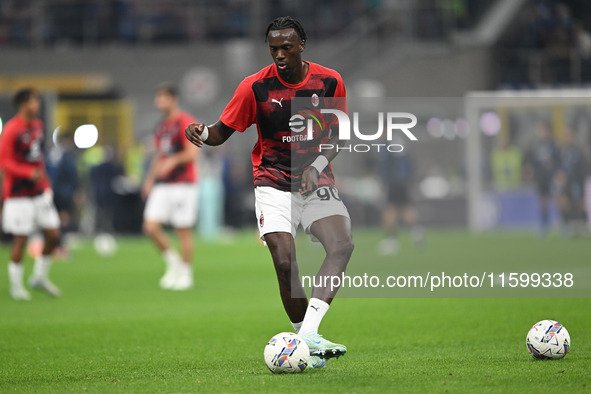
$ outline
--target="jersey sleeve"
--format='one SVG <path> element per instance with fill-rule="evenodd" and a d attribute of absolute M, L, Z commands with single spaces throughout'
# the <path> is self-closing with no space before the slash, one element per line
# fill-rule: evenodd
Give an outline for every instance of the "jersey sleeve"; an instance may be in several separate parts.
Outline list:
<path fill-rule="evenodd" d="M 244 132 L 248 127 L 255 123 L 256 115 L 256 103 L 253 90 L 252 89 L 252 82 L 247 78 L 241 82 L 230 101 L 224 110 L 220 118 L 220 121 L 229 127 L 240 132 Z"/>
<path fill-rule="evenodd" d="M 338 74 L 337 73 L 338 78 L 337 79 L 337 84 L 335 92 L 334 97 L 339 97 L 346 98 L 346 88 L 341 76 Z"/>

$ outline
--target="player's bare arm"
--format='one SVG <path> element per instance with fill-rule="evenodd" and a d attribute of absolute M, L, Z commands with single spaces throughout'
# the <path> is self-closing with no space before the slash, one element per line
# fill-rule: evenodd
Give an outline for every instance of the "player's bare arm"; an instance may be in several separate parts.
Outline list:
<path fill-rule="evenodd" d="M 185 136 L 191 143 L 200 148 L 205 144 L 212 146 L 222 145 L 226 140 L 236 131 L 226 125 L 219 120 L 214 124 L 208 126 L 202 123 L 194 123 L 189 125 L 185 130 Z M 202 136 L 207 126 L 207 137 L 204 139 Z"/>
<path fill-rule="evenodd" d="M 157 154 L 154 159 L 148 172 L 142 188 L 142 195 L 145 200 L 150 192 L 157 178 L 165 176 L 178 166 L 195 160 L 198 154 L 198 149 L 192 145 L 186 144 L 184 150 L 178 153 L 167 157 Z"/>
<path fill-rule="evenodd" d="M 181 165 L 195 161 L 198 155 L 199 151 L 197 147 L 191 144 L 185 143 L 183 150 L 175 154 L 165 157 L 161 158 L 156 168 L 156 177 L 164 177 L 177 167 Z"/>
<path fill-rule="evenodd" d="M 157 153 L 152 161 L 149 171 L 147 173 L 146 177 L 142 186 L 142 197 L 146 200 L 154 185 L 156 177 L 156 169 L 159 165 L 162 158 Z"/>

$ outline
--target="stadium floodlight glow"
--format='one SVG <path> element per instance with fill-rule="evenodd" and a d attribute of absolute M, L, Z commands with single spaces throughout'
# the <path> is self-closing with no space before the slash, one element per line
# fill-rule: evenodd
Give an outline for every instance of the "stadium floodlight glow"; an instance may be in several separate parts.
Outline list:
<path fill-rule="evenodd" d="M 470 131 L 470 126 L 466 119 L 462 118 L 457 118 L 455 124 L 455 128 L 457 136 L 461 138 L 467 138 L 468 135 Z"/>
<path fill-rule="evenodd" d="M 448 140 L 454 140 L 456 137 L 456 132 L 455 123 L 449 119 L 445 119 L 443 122 L 443 137 Z"/>
<path fill-rule="evenodd" d="M 55 146 L 58 146 L 58 140 L 61 127 L 62 126 L 57 126 L 54 130 L 52 134 L 52 141 Z"/>
<path fill-rule="evenodd" d="M 492 136 L 497 135 L 501 128 L 501 121 L 498 115 L 494 112 L 486 112 L 481 116 L 480 121 L 480 127 L 482 131 L 485 135 Z"/>
<path fill-rule="evenodd" d="M 430 118 L 427 123 L 427 130 L 430 135 L 434 138 L 441 138 L 444 132 L 444 126 L 442 121 L 438 118 L 433 117 L 435 118 Z"/>
<path fill-rule="evenodd" d="M 84 124 L 77 128 L 74 134 L 74 142 L 76 146 L 80 149 L 85 149 L 93 147 L 97 143 L 98 139 L 98 130 L 96 126 L 92 124 Z"/>

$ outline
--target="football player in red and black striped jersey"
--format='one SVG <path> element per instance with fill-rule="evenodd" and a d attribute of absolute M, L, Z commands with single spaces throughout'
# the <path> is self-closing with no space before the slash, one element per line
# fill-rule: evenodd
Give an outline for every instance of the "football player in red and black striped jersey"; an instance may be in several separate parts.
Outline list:
<path fill-rule="evenodd" d="M 179 106 L 177 88 L 165 82 L 159 86 L 156 92 L 154 101 L 157 108 L 164 116 L 155 131 L 154 142 L 156 153 L 143 185 L 142 192 L 147 201 L 144 212 L 144 230 L 162 254 L 166 265 L 166 272 L 159 282 L 162 289 L 179 291 L 191 289 L 194 283 L 192 266 L 193 248 L 193 229 L 197 220 L 198 200 L 198 178 L 197 163 L 198 149 L 184 138 L 184 129 L 187 123 L 196 122 L 195 118 L 187 112 L 181 110 Z M 162 227 L 163 224 L 169 224 L 174 228 L 179 240 L 180 254 L 175 250 Z"/>
<path fill-rule="evenodd" d="M 5 126 L 0 139 L 0 170 L 4 171 L 3 188 L 3 212 L 2 223 L 4 231 L 14 235 L 8 268 L 10 284 L 10 295 L 17 300 L 27 300 L 31 298 L 23 283 L 23 254 L 29 236 L 39 227 L 44 231 L 45 243 L 41 255 L 36 258 L 33 273 L 29 282 L 32 287 L 44 290 L 51 295 L 56 296 L 60 295 L 60 291 L 49 279 L 48 274 L 51 263 L 51 255 L 59 240 L 59 217 L 53 201 L 53 196 L 46 171 L 43 152 L 43 123 L 37 118 L 41 103 L 39 94 L 35 89 L 25 88 L 15 93 L 14 102 L 19 112 Z"/>
<path fill-rule="evenodd" d="M 300 152 L 302 145 L 308 158 L 314 148 L 311 144 L 297 145 L 303 140 L 290 138 L 291 101 L 296 97 L 308 98 L 315 107 L 319 100 L 347 96 L 342 77 L 336 71 L 301 59 L 306 43 L 306 34 L 300 23 L 291 17 L 281 17 L 273 21 L 267 28 L 266 37 L 273 63 L 243 80 L 217 122 L 208 126 L 202 123 L 188 125 L 185 135 L 196 146 L 223 144 L 235 131 L 243 132 L 254 123 L 257 127 L 258 141 L 252 152 L 252 159 L 258 224 L 261 236 L 268 246 L 275 266 L 283 305 L 295 329 L 310 347 L 312 367 L 324 367 L 326 358 L 337 357 L 346 353 L 346 346 L 328 341 L 318 334 L 318 328 L 338 289 L 320 286 L 314 287 L 309 302 L 298 276 L 298 268 L 295 256 L 294 238 L 296 229 L 300 224 L 312 238 L 321 242 L 326 252 L 326 256 L 318 272 L 319 277 L 343 276 L 353 250 L 351 226 L 348 212 L 338 195 L 330 162 L 337 154 L 337 150 L 320 152 L 316 146 L 314 156 L 301 167 L 293 166 L 293 152 Z M 329 141 L 330 135 L 327 130 L 319 139 Z"/>

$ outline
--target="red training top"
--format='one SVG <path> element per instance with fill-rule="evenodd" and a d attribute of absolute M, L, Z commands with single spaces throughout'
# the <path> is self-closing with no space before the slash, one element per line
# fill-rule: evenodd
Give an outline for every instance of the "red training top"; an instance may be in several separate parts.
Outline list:
<path fill-rule="evenodd" d="M 19 115 L 15 115 L 5 126 L 0 137 L 0 169 L 4 170 L 3 191 L 3 199 L 18 197 L 31 197 L 42 194 L 45 190 L 50 188 L 50 184 L 45 167 L 43 151 L 43 141 L 44 137 L 42 120 L 37 119 L 28 121 Z M 36 168 L 45 176 L 35 182 L 31 179 Z"/>
<path fill-rule="evenodd" d="M 317 157 L 319 143 L 327 143 L 330 130 L 324 130 L 320 138 L 314 137 L 316 141 L 308 141 L 304 139 L 294 139 L 289 123 L 292 114 L 291 101 L 296 97 L 310 98 L 310 102 L 315 107 L 327 97 L 346 97 L 346 89 L 341 77 L 336 71 L 308 61 L 309 69 L 305 79 L 299 84 L 289 84 L 280 78 L 275 64 L 269 65 L 257 73 L 246 78 L 241 82 L 220 118 L 221 122 L 232 129 L 242 132 L 256 122 L 259 137 L 251 155 L 253 167 L 254 186 L 268 186 L 285 191 L 298 189 L 303 169 Z M 335 183 L 332 168 L 329 164 L 319 176 L 319 186 L 331 186 Z M 305 165 L 297 165 L 292 151 L 307 158 L 297 160 Z"/>
<path fill-rule="evenodd" d="M 186 126 L 192 123 L 197 123 L 197 121 L 193 116 L 186 112 L 180 111 L 178 115 L 172 120 L 165 120 L 157 126 L 154 139 L 158 156 L 164 158 L 180 152 L 185 148 L 185 144 L 191 146 L 191 142 L 186 139 L 185 134 L 185 130 Z M 178 166 L 164 177 L 156 180 L 157 182 L 168 183 L 193 183 L 197 181 L 198 177 L 196 166 L 194 162 L 189 162 Z"/>

